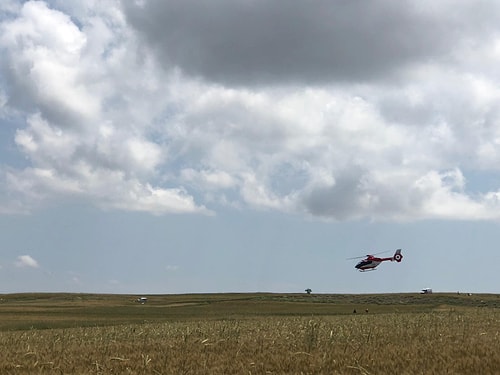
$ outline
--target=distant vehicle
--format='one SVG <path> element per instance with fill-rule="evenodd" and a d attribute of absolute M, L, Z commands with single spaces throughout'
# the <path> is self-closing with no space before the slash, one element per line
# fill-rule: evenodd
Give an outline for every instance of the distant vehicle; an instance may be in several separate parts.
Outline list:
<path fill-rule="evenodd" d="M 425 288 L 421 290 L 421 294 L 431 294 L 433 293 L 432 288 Z"/>
<path fill-rule="evenodd" d="M 401 249 L 397 249 L 392 257 L 381 258 L 374 255 L 369 255 L 358 257 L 348 259 L 354 259 L 365 258 L 356 264 L 355 268 L 362 272 L 375 270 L 376 267 L 381 263 L 385 261 L 392 261 L 401 262 L 403 257 L 401 253 Z"/>
<path fill-rule="evenodd" d="M 147 301 L 148 300 L 147 297 L 141 297 L 137 299 L 136 302 L 143 304 L 145 304 Z"/>

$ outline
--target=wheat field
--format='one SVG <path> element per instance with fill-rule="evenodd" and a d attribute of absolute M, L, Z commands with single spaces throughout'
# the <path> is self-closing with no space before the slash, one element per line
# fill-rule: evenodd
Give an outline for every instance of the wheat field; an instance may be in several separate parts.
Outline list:
<path fill-rule="evenodd" d="M 57 328 L 4 329 L 0 334 L 0 374 L 500 374 L 500 309 L 493 307 L 453 307 L 434 304 L 428 311 L 388 312 L 384 310 L 341 314 L 303 314 L 265 313 L 252 314 L 252 310 L 236 315 L 228 316 L 229 306 L 225 307 L 224 314 L 205 317 L 192 313 L 188 318 L 113 324 L 112 310 L 106 310 L 110 321 L 108 325 L 82 326 L 80 319 L 71 327 Z M 27 310 L 32 314 L 41 314 L 32 307 Z M 68 310 L 65 317 L 72 315 Z"/>

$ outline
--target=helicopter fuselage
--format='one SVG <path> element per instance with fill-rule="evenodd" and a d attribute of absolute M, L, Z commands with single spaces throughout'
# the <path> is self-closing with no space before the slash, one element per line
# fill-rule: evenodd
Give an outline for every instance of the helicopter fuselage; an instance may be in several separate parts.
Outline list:
<path fill-rule="evenodd" d="M 372 270 L 376 268 L 379 264 L 386 260 L 392 260 L 392 258 L 386 258 L 367 257 L 367 258 L 362 260 L 356 264 L 355 268 L 361 271 Z"/>
<path fill-rule="evenodd" d="M 381 263 L 385 261 L 392 261 L 401 262 L 403 257 L 399 248 L 395 253 L 393 257 L 388 257 L 384 258 L 376 257 L 372 255 L 367 255 L 365 259 L 362 260 L 356 264 L 355 268 L 361 271 L 369 271 L 373 270 Z"/>

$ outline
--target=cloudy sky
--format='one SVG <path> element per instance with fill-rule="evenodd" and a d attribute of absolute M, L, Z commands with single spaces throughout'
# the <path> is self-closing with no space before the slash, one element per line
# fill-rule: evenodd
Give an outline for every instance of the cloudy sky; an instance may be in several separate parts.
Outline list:
<path fill-rule="evenodd" d="M 436 290 L 500 293 L 500 277 L 495 267 L 500 261 L 500 7 L 498 1 L 322 0 L 307 1 L 227 0 L 201 1 L 169 0 L 64 0 L 26 1 L 5 0 L 0 3 L 0 292 L 39 291 L 161 293 L 253 291 L 347 293 L 408 292 L 431 286 Z M 350 257 L 403 248 L 403 263 L 383 263 L 376 272 L 358 273 Z"/>

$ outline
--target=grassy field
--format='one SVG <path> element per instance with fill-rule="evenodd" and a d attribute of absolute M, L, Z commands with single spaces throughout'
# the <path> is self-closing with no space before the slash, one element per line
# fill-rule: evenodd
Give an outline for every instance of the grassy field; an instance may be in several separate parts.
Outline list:
<path fill-rule="evenodd" d="M 500 296 L 496 295 L 419 294 L 345 295 L 260 294 L 151 295 L 144 306 L 134 301 L 139 296 L 74 294 L 12 294 L 0 296 L 0 374 L 9 374 L 500 374 Z"/>

